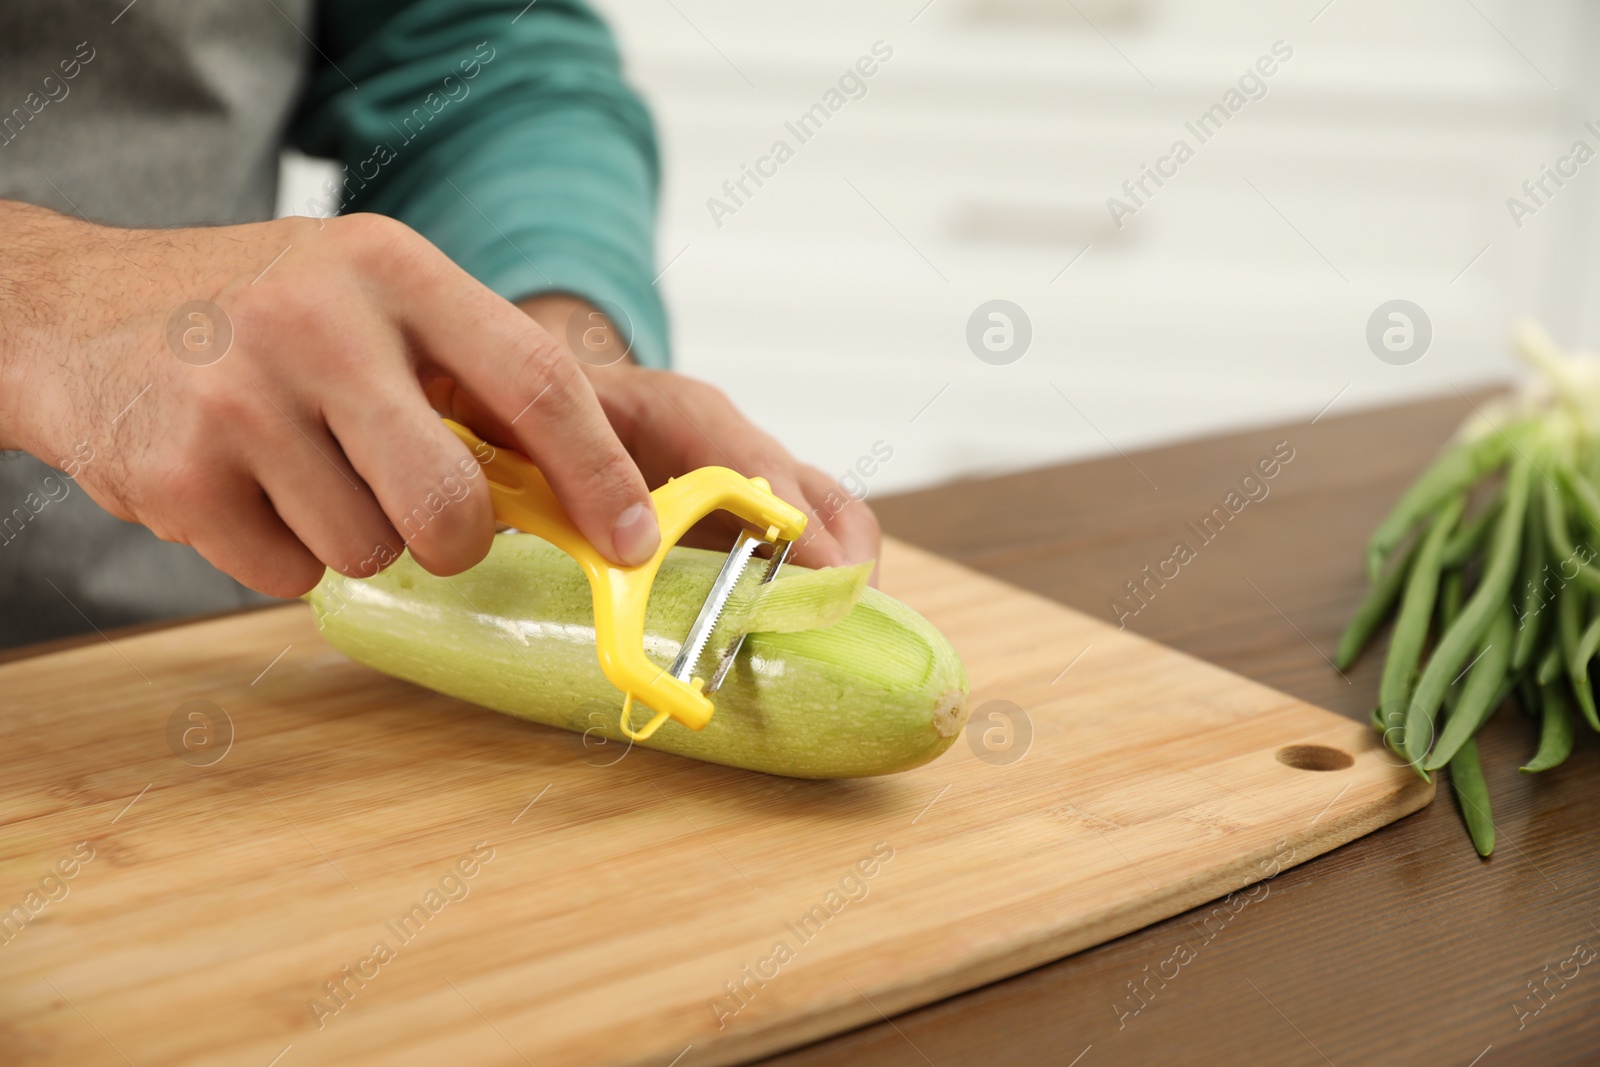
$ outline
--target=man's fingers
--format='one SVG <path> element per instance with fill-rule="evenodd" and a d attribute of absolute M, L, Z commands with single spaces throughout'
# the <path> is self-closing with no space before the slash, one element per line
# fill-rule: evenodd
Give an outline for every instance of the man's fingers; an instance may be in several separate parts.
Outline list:
<path fill-rule="evenodd" d="M 385 386 L 377 385 L 352 402 L 332 404 L 327 411 L 329 427 L 342 444 L 346 455 L 374 494 L 388 520 L 418 563 L 434 574 L 453 575 L 473 566 L 487 555 L 495 531 L 487 479 L 469 450 L 451 433 L 416 389 L 405 382 L 390 395 L 381 395 Z"/>
<path fill-rule="evenodd" d="M 371 577 L 395 559 L 404 545 L 366 484 L 351 465 L 339 445 L 321 424 L 303 420 L 272 435 L 270 446 L 259 450 L 252 456 L 252 473 L 266 493 L 275 512 L 311 553 L 325 565 L 353 577 Z"/>
<path fill-rule="evenodd" d="M 812 568 L 839 566 L 846 562 L 845 554 L 827 526 L 818 520 L 813 507 L 789 469 L 769 469 L 755 472 L 767 478 L 775 495 L 796 507 L 809 517 L 805 530 L 790 552 L 789 561 L 801 566 Z"/>
<path fill-rule="evenodd" d="M 840 547 L 845 564 L 855 564 L 877 559 L 881 552 L 881 530 L 876 517 L 868 505 L 842 488 L 837 481 L 816 468 L 801 466 L 798 470 L 798 481 L 811 503 L 812 523 L 820 523 L 828 529 Z"/>
<path fill-rule="evenodd" d="M 542 385 L 536 391 L 519 393 L 529 398 L 514 412 L 506 401 L 513 393 L 459 382 L 451 404 L 455 416 L 498 444 L 515 448 L 527 454 L 540 469 L 573 521 L 601 554 L 618 563 L 636 565 L 649 559 L 661 544 L 653 502 L 640 472 L 613 432 L 584 377 L 562 363 L 571 357 L 556 357 L 546 367 Z"/>
<path fill-rule="evenodd" d="M 287 598 L 299 597 L 314 587 L 324 574 L 326 568 L 282 520 L 255 482 L 242 478 L 233 483 L 236 488 L 213 502 L 215 508 L 187 518 L 194 525 L 186 539 L 211 565 L 253 589 L 268 595 Z"/>
<path fill-rule="evenodd" d="M 612 429 L 576 359 L 527 315 L 480 286 L 415 287 L 413 300 L 401 311 L 408 336 L 422 349 L 426 359 L 441 370 L 492 419 L 472 426 L 501 445 L 519 448 L 538 465 L 575 524 L 604 556 L 629 566 L 647 561 L 660 544 L 659 528 L 644 479 Z"/>

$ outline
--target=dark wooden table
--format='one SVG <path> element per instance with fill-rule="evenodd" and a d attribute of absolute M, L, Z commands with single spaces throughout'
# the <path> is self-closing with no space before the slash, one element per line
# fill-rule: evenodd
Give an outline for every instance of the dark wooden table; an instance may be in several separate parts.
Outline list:
<path fill-rule="evenodd" d="M 1600 746 L 1586 729 L 1568 763 L 1539 777 L 1516 770 L 1535 749 L 1536 726 L 1508 704 L 1479 738 L 1499 841 L 1490 860 L 1475 857 L 1447 783 L 1426 810 L 1274 878 L 1263 902 L 1244 911 L 1120 1028 L 1115 1004 L 1135 1004 L 1129 985 L 1170 956 L 1203 908 L 1023 975 L 767 1061 L 787 1067 L 824 1064 L 1050 1064 L 1090 1067 L 1199 1064 L 1470 1065 L 1600 1064 L 1600 955 L 1573 975 L 1576 946 L 1600 950 Z M 1183 526 L 1210 511 L 1280 441 L 1295 450 L 1262 501 L 1250 503 L 1126 624 L 1142 634 L 1352 718 L 1365 720 L 1375 696 L 1383 649 L 1375 648 L 1343 678 L 1327 660 L 1364 587 L 1359 551 L 1368 533 L 1472 406 L 1454 398 L 1296 424 L 875 501 L 887 532 L 1107 620 L 1127 581 L 1171 555 L 1176 540 L 1197 541 Z"/>
<path fill-rule="evenodd" d="M 1600 947 L 1600 746 L 1586 730 L 1565 766 L 1534 778 L 1515 770 L 1535 748 L 1536 727 L 1508 705 L 1479 740 L 1497 824 L 1497 853 L 1481 862 L 1471 848 L 1447 783 L 1429 808 L 1327 855 L 1288 870 L 1120 1026 L 1117 1006 L 1135 1004 L 1131 988 L 1188 937 L 1198 910 L 1026 974 L 766 1061 L 786 1067 L 825 1064 L 937 1065 L 1046 1064 L 1076 1067 L 1155 1064 L 1416 1065 L 1600 1064 L 1600 956 L 1572 974 L 1576 946 Z M 1132 606 L 1123 585 L 1170 556 L 1176 540 L 1197 541 L 1185 526 L 1213 509 L 1281 441 L 1295 450 L 1262 499 L 1249 504 L 1127 623 L 1142 634 L 1356 719 L 1365 719 L 1376 692 L 1381 646 L 1343 677 L 1326 660 L 1364 587 L 1359 551 L 1369 531 L 1469 410 L 1471 401 L 1454 398 L 1280 427 L 874 501 L 887 531 L 1005 580 L 1110 620 L 1113 599 Z M 0 660 L 44 651 L 36 646 L 0 656 Z"/>

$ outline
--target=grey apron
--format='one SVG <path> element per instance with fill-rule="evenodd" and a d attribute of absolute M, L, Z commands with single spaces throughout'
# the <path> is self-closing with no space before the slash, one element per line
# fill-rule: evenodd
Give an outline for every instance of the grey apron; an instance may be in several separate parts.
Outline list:
<path fill-rule="evenodd" d="M 152 227 L 241 223 L 272 218 L 280 147 L 313 53 L 305 35 L 315 35 L 312 0 L 8 0 L 0 5 L 0 199 L 23 201 L 117 226 Z M 225 610 L 267 600 L 214 569 L 189 547 L 161 542 L 144 527 L 114 519 L 62 474 L 25 454 L 0 452 L 0 648 L 164 618 Z"/>

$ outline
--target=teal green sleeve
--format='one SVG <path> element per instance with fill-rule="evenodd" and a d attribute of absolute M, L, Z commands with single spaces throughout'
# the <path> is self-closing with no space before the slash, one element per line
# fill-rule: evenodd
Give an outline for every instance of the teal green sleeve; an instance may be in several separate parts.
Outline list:
<path fill-rule="evenodd" d="M 605 25 L 578 0 L 411 0 L 324 0 L 316 35 L 319 60 L 290 135 L 292 142 L 310 154 L 336 159 L 344 166 L 338 198 L 346 211 L 375 211 L 406 222 L 497 293 L 513 301 L 544 292 L 562 292 L 621 309 L 617 326 L 628 335 L 637 362 L 663 367 L 670 361 L 665 313 L 655 286 L 653 236 L 660 167 L 652 122 L 640 99 L 623 83 L 616 48 Z"/>

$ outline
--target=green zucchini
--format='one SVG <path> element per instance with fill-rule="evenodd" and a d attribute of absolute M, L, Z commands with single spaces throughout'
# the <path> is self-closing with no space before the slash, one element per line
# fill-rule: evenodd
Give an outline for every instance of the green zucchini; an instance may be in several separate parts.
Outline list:
<path fill-rule="evenodd" d="M 330 570 L 307 596 L 325 640 L 351 658 L 393 676 L 534 722 L 626 743 L 617 724 L 623 697 L 603 675 L 596 660 L 590 587 L 574 559 L 531 534 L 497 535 L 485 561 L 452 579 L 432 576 L 406 555 L 372 579 L 353 579 Z M 946 638 L 920 615 L 876 589 L 866 588 L 844 619 L 824 628 L 788 633 L 751 633 L 715 699 L 716 713 L 699 732 L 670 721 L 641 745 L 711 762 L 794 777 L 847 778 L 895 773 L 933 760 L 953 743 L 967 719 L 969 688 L 964 668 Z M 677 547 L 669 553 L 655 580 L 646 614 L 645 654 L 665 668 L 675 656 L 726 555 Z M 707 647 L 720 650 L 733 636 L 720 625 Z M 740 594 L 759 577 L 752 573 L 741 584 Z"/>

